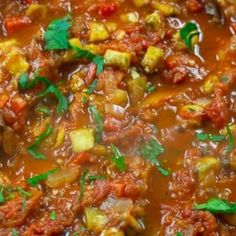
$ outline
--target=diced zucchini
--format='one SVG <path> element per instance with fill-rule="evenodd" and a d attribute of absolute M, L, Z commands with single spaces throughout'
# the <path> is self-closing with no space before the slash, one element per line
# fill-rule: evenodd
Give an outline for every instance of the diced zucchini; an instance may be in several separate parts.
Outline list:
<path fill-rule="evenodd" d="M 164 52 L 163 49 L 157 47 L 151 46 L 149 46 L 147 51 L 142 61 L 142 65 L 144 69 L 146 72 L 150 72 L 154 71 L 157 66 L 161 60 L 164 56 Z"/>
<path fill-rule="evenodd" d="M 129 12 L 131 13 L 122 14 L 120 17 L 123 22 L 130 23 L 137 23 L 139 20 L 139 14 L 136 12 Z"/>
<path fill-rule="evenodd" d="M 69 41 L 70 45 L 81 48 L 82 47 L 81 42 L 79 38 L 71 38 Z"/>
<path fill-rule="evenodd" d="M 150 0 L 133 0 L 133 4 L 134 3 L 136 7 L 141 7 L 149 4 L 150 2 Z"/>
<path fill-rule="evenodd" d="M 90 42 L 94 42 L 103 41 L 109 38 L 110 36 L 110 35 L 106 27 L 103 23 L 95 22 L 91 22 L 89 23 L 90 29 Z"/>
<path fill-rule="evenodd" d="M 131 100 L 134 104 L 140 101 L 144 96 L 146 90 L 147 82 L 145 77 L 139 77 L 139 78 L 132 80 L 128 81 L 128 88 Z"/>
<path fill-rule="evenodd" d="M 105 25 L 108 31 L 111 32 L 115 32 L 113 31 L 117 30 L 117 24 L 113 22 L 106 22 Z"/>
<path fill-rule="evenodd" d="M 198 159 L 196 162 L 195 167 L 198 172 L 199 180 L 203 180 L 208 172 L 211 170 L 213 170 L 215 174 L 220 168 L 220 164 L 219 160 L 214 157 L 205 157 Z"/>
<path fill-rule="evenodd" d="M 209 75 L 206 79 L 203 85 L 203 88 L 204 92 L 209 93 L 207 94 L 211 94 L 213 91 L 215 87 L 220 81 L 218 76 L 214 75 Z"/>
<path fill-rule="evenodd" d="M 72 150 L 77 153 L 89 150 L 92 148 L 93 148 L 95 142 L 94 139 L 94 130 L 89 128 L 81 128 L 83 129 L 74 130 L 69 133 L 70 140 L 72 145 Z"/>
<path fill-rule="evenodd" d="M 60 170 L 61 171 L 48 176 L 46 182 L 45 180 L 46 185 L 50 187 L 50 188 L 54 188 L 59 187 L 66 184 L 70 183 L 74 181 L 78 178 L 79 174 L 79 169 L 77 168 L 70 168 L 66 169 Z"/>
<path fill-rule="evenodd" d="M 114 227 L 112 228 L 111 228 L 103 230 L 100 236 L 125 236 L 124 232 Z"/>
<path fill-rule="evenodd" d="M 84 49 L 89 51 L 95 54 L 101 54 L 101 50 L 99 46 L 99 45 L 94 44 L 90 43 L 92 44 L 87 44 L 83 46 Z"/>
<path fill-rule="evenodd" d="M 7 55 L 4 61 L 4 66 L 11 74 L 15 76 L 19 76 L 27 71 L 29 67 L 29 63 L 27 62 L 25 58 L 17 48 L 13 48 L 11 52 L 8 54 Z"/>
<path fill-rule="evenodd" d="M 0 51 L 4 54 L 6 54 L 10 52 L 13 48 L 13 47 L 17 46 L 18 43 L 17 42 L 15 39 L 11 39 L 6 41 L 0 42 Z"/>
<path fill-rule="evenodd" d="M 32 20 L 32 18 L 35 19 L 41 19 L 46 17 L 47 11 L 47 7 L 48 6 L 39 4 L 33 3 L 32 4 L 31 3 L 26 11 L 26 15 L 30 17 Z"/>
<path fill-rule="evenodd" d="M 124 39 L 124 38 L 126 34 L 127 33 L 123 30 L 119 30 L 121 29 L 118 30 L 115 32 L 115 36 L 116 40 L 120 40 Z"/>
<path fill-rule="evenodd" d="M 98 208 L 90 207 L 86 207 L 85 210 L 86 224 L 88 229 L 96 233 L 101 233 L 108 221 L 108 217 L 100 210 Z"/>
<path fill-rule="evenodd" d="M 131 54 L 127 52 L 121 52 L 114 50 L 108 49 L 105 54 L 104 57 L 104 61 L 105 65 L 111 66 L 115 66 L 119 67 L 119 68 L 124 70 L 128 70 L 129 66 L 130 66 L 131 58 Z"/>
<path fill-rule="evenodd" d="M 173 6 L 169 4 L 165 3 L 160 3 L 159 1 L 155 0 L 152 3 L 153 8 L 159 11 L 162 15 L 167 16 L 173 15 L 173 14 L 177 13 L 177 9 Z"/>
<path fill-rule="evenodd" d="M 128 95 L 127 91 L 120 89 L 118 89 L 113 92 L 115 93 L 113 93 L 109 96 L 111 103 L 118 105 L 125 106 L 127 104 L 128 100 Z"/>
<path fill-rule="evenodd" d="M 162 21 L 160 16 L 157 12 L 153 12 L 152 14 L 147 15 L 145 19 L 145 23 L 146 27 L 153 29 L 157 31 L 160 27 L 162 25 Z"/>

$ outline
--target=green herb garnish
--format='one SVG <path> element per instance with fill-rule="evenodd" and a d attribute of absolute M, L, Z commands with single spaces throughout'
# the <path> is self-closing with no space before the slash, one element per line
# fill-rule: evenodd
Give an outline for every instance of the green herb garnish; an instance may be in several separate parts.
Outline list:
<path fill-rule="evenodd" d="M 113 153 L 113 155 L 111 159 L 114 164 L 119 170 L 123 172 L 126 171 L 127 167 L 125 162 L 125 158 L 123 154 L 120 151 L 115 145 L 111 144 L 111 149 Z"/>
<path fill-rule="evenodd" d="M 50 219 L 54 221 L 57 219 L 57 213 L 53 210 L 50 214 Z"/>
<path fill-rule="evenodd" d="M 231 130 L 228 124 L 226 127 L 228 137 L 228 141 L 229 141 L 228 145 L 224 152 L 227 154 L 231 152 L 232 152 L 232 151 L 234 148 L 235 140 Z"/>
<path fill-rule="evenodd" d="M 97 74 L 99 74 L 103 71 L 104 65 L 104 60 L 102 56 L 94 54 L 93 53 L 89 51 L 70 44 L 70 46 L 75 52 L 74 56 L 76 59 L 80 59 L 83 58 L 93 62 L 97 67 Z"/>
<path fill-rule="evenodd" d="M 89 110 L 94 121 L 95 121 L 96 125 L 96 138 L 95 136 L 96 142 L 100 142 L 102 138 L 102 134 L 104 126 L 103 119 L 102 117 L 95 106 L 91 105 L 90 107 L 89 105 Z"/>
<path fill-rule="evenodd" d="M 3 187 L 1 187 L 0 194 L 0 203 L 1 203 L 5 202 L 5 198 L 3 192 L 4 191 Z"/>
<path fill-rule="evenodd" d="M 17 230 L 18 229 L 13 228 L 11 232 L 11 236 L 19 236 L 19 234 Z"/>
<path fill-rule="evenodd" d="M 217 135 L 202 133 L 196 133 L 196 136 L 198 140 L 203 141 L 208 141 L 219 142 L 225 139 L 225 136 L 223 135 Z"/>
<path fill-rule="evenodd" d="M 68 43 L 69 35 L 69 29 L 70 29 L 72 24 L 71 23 L 72 18 L 69 14 L 65 17 L 60 19 L 56 19 L 54 20 L 49 24 L 47 29 L 44 35 L 46 44 L 46 49 L 49 50 L 60 50 L 69 49 L 69 41 Z"/>
<path fill-rule="evenodd" d="M 89 181 L 102 180 L 106 179 L 106 177 L 101 175 L 92 175 L 88 176 L 88 170 L 85 170 L 81 176 L 79 181 L 80 185 L 80 189 L 79 200 L 81 200 L 83 198 L 84 194 L 84 188 L 86 181 Z"/>
<path fill-rule="evenodd" d="M 156 87 L 157 86 L 152 86 L 151 84 L 147 84 L 146 91 L 149 93 L 151 93 L 155 91 Z"/>
<path fill-rule="evenodd" d="M 68 107 L 68 102 L 66 98 L 61 92 L 56 85 L 46 78 L 42 76 L 39 76 L 37 72 L 36 72 L 33 77 L 32 81 L 29 81 L 29 77 L 25 74 L 21 75 L 19 82 L 19 87 L 22 89 L 29 89 L 34 88 L 37 84 L 41 83 L 45 86 L 44 87 L 43 91 L 38 94 L 37 97 L 44 97 L 49 94 L 54 94 L 58 101 L 57 110 L 58 113 L 61 113 L 67 111 Z"/>
<path fill-rule="evenodd" d="M 183 236 L 183 233 L 182 232 L 178 232 L 177 231 L 176 236 Z"/>
<path fill-rule="evenodd" d="M 96 78 L 91 84 L 86 92 L 86 94 L 90 95 L 93 94 L 97 84 L 98 80 Z"/>
<path fill-rule="evenodd" d="M 80 189 L 79 200 L 83 200 L 82 199 L 84 195 L 84 189 L 87 173 L 88 175 L 88 171 L 87 170 L 85 171 L 84 172 L 81 176 L 79 181 L 80 185 Z"/>
<path fill-rule="evenodd" d="M 34 176 L 27 179 L 27 183 L 34 187 L 38 185 L 40 181 L 44 181 L 47 180 L 48 176 L 58 172 L 60 170 L 58 169 L 52 169 L 54 170 L 49 170 L 48 172 L 37 175 Z"/>
<path fill-rule="evenodd" d="M 44 140 L 52 134 L 53 130 L 53 128 L 49 125 L 47 125 L 46 130 L 41 134 L 37 137 L 36 138 L 35 142 L 30 146 L 27 149 L 28 153 L 34 157 L 35 159 L 42 160 L 46 159 L 45 155 L 38 151 L 38 149 Z"/>
<path fill-rule="evenodd" d="M 48 107 L 44 106 L 39 106 L 37 109 L 37 111 L 47 116 L 50 116 L 51 114 L 50 109 Z"/>
<path fill-rule="evenodd" d="M 201 210 L 208 211 L 212 213 L 218 214 L 223 213 L 236 213 L 236 203 L 231 203 L 224 199 L 216 198 L 211 198 L 205 203 L 200 204 L 196 204 L 193 208 L 195 210 Z"/>
<path fill-rule="evenodd" d="M 171 172 L 172 171 L 163 168 L 160 162 L 157 158 L 158 156 L 164 152 L 164 149 L 162 145 L 154 139 L 151 139 L 141 150 L 142 156 L 148 160 L 151 163 L 156 166 L 160 173 L 165 176 L 169 176 Z"/>
<path fill-rule="evenodd" d="M 189 49 L 192 50 L 193 46 L 192 44 L 192 40 L 194 36 L 199 36 L 200 34 L 199 30 L 198 29 L 198 25 L 197 27 L 196 23 L 191 22 L 187 22 L 183 27 L 183 28 L 180 29 L 180 34 L 181 38 Z"/>

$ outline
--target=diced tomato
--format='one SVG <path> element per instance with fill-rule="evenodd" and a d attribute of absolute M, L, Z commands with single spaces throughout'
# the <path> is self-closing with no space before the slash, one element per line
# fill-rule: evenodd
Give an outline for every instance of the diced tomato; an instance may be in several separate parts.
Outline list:
<path fill-rule="evenodd" d="M 5 94 L 1 94 L 0 97 L 0 109 L 3 109 L 9 99 L 9 95 L 4 93 Z"/>
<path fill-rule="evenodd" d="M 98 12 L 98 13 L 101 17 L 105 17 L 104 18 L 109 16 L 114 13 L 117 9 L 117 7 L 118 7 L 116 3 L 104 3 L 102 4 L 96 4 L 92 6 L 89 10 L 90 11 L 94 11 Z"/>
<path fill-rule="evenodd" d="M 186 2 L 186 6 L 189 11 L 194 12 L 198 12 L 202 10 L 203 8 L 203 7 L 199 2 L 198 0 L 189 0 L 187 1 Z"/>
<path fill-rule="evenodd" d="M 5 20 L 5 27 L 8 33 L 11 33 L 18 30 L 20 28 L 30 25 L 31 22 L 29 18 L 25 16 L 18 16 L 14 17 L 6 17 Z"/>
<path fill-rule="evenodd" d="M 84 152 L 77 154 L 78 155 L 71 157 L 73 158 L 69 161 L 69 165 L 74 166 L 82 165 L 88 163 L 90 160 L 90 154 L 86 152 Z"/>
<path fill-rule="evenodd" d="M 23 109 L 27 104 L 27 102 L 21 97 L 17 95 L 15 96 L 11 99 L 11 106 L 12 110 L 16 113 L 18 113 L 23 110 Z"/>
<path fill-rule="evenodd" d="M 115 132 L 121 130 L 121 129 L 123 126 L 122 121 L 118 120 L 113 117 L 109 116 L 107 116 L 104 122 L 104 130 L 110 132 Z"/>
<path fill-rule="evenodd" d="M 27 4 L 31 4 L 32 2 L 32 0 L 23 0 L 23 2 Z"/>

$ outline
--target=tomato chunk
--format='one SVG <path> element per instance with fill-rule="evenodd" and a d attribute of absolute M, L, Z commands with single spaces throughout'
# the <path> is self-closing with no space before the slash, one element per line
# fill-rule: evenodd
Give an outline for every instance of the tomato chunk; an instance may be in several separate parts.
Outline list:
<path fill-rule="evenodd" d="M 18 16 L 14 17 L 9 17 L 5 18 L 5 27 L 8 33 L 12 33 L 16 31 L 20 28 L 30 25 L 31 22 L 29 18 L 25 16 Z"/>

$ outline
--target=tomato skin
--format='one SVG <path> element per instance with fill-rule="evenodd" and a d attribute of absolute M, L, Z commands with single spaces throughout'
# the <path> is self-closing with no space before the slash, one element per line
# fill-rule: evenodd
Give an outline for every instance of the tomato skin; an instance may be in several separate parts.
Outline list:
<path fill-rule="evenodd" d="M 118 7 L 116 3 L 105 3 L 101 4 L 96 4 L 94 5 L 88 10 L 93 11 L 94 11 L 98 13 L 101 17 L 105 18 L 109 16 L 114 13 L 117 9 Z"/>
<path fill-rule="evenodd" d="M 83 165 L 90 162 L 90 158 L 91 158 L 90 154 L 87 152 L 82 152 L 80 153 L 75 156 L 73 156 L 69 162 L 69 165 L 72 166 L 76 166 Z"/>
<path fill-rule="evenodd" d="M 14 113 L 18 113 L 24 109 L 26 107 L 27 103 L 22 97 L 15 95 L 17 96 L 14 96 L 11 100 L 11 107 Z"/>
<path fill-rule="evenodd" d="M 16 31 L 20 28 L 30 25 L 31 22 L 29 18 L 25 16 L 18 16 L 14 17 L 6 17 L 5 20 L 5 27 L 8 33 L 12 33 Z"/>

